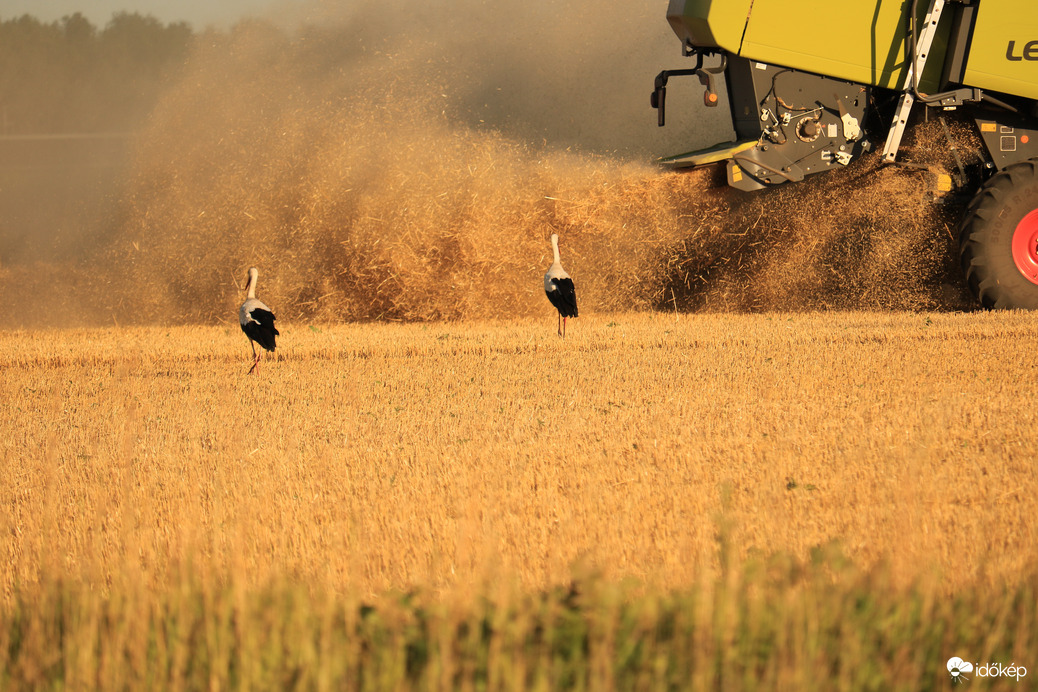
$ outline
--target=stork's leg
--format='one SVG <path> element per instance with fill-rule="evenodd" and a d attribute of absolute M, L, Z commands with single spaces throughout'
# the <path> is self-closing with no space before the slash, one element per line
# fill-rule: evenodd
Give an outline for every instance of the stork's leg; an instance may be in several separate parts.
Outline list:
<path fill-rule="evenodd" d="M 562 325 L 563 320 L 561 312 L 560 312 L 558 316 L 558 332 L 559 336 L 563 336 L 563 323 Z"/>
<path fill-rule="evenodd" d="M 252 374 L 256 368 L 258 364 L 259 360 L 259 355 L 256 351 L 254 343 L 250 337 L 250 345 L 252 348 L 254 358 L 252 367 L 250 369 L 247 374 Z"/>
<path fill-rule="evenodd" d="M 563 316 L 562 321 L 562 334 L 563 338 L 565 338 L 566 332 L 566 321 L 567 317 Z"/>

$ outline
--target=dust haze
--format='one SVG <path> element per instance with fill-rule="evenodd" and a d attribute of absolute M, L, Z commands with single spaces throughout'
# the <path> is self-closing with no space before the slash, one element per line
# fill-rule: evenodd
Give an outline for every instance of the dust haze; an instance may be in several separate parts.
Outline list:
<path fill-rule="evenodd" d="M 632 8 L 621 2 L 493 4 L 475 1 L 409 4 L 396 1 L 359 3 L 347 12 L 318 2 L 291 27 L 248 21 L 229 31 L 200 33 L 177 81 L 168 85 L 128 156 L 127 172 L 101 209 L 83 215 L 84 234 L 71 253 L 0 258 L 1 325 L 16 326 L 233 322 L 248 266 L 260 267 L 259 294 L 284 321 L 417 320 L 552 315 L 540 279 L 551 260 L 548 235 L 559 233 L 564 265 L 576 280 L 582 311 L 665 310 L 958 309 L 967 305 L 953 260 L 955 207 L 927 203 L 928 174 L 876 168 L 874 158 L 796 186 L 746 195 L 724 188 L 716 170 L 664 174 L 651 163 L 654 157 L 706 146 L 732 137 L 725 111 L 695 105 L 702 95 L 693 79 L 668 93 L 668 128 L 658 129 L 647 98 L 658 70 L 686 66 L 665 19 L 666 3 Z M 923 127 L 918 142 L 932 171 L 945 166 L 932 128 Z"/>

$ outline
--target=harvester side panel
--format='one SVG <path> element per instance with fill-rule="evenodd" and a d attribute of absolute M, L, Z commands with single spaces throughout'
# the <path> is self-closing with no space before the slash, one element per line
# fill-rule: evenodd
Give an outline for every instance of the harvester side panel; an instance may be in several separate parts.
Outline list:
<path fill-rule="evenodd" d="M 1038 17 L 1034 0 L 985 0 L 979 4 L 963 81 L 966 85 L 1034 99 L 1038 99 Z"/>
<path fill-rule="evenodd" d="M 910 3 L 875 0 L 871 2 L 835 2 L 831 0 L 755 0 L 741 47 L 741 56 L 858 83 L 896 89 L 903 87 Z M 950 12 L 941 22 L 920 86 L 923 90 L 936 90 L 951 22 Z M 924 15 L 928 3 L 920 2 L 920 14 Z"/>
<path fill-rule="evenodd" d="M 673 30 L 683 43 L 690 43 L 700 48 L 722 48 L 732 53 L 738 53 L 739 47 L 753 0 L 670 0 L 667 17 Z"/>

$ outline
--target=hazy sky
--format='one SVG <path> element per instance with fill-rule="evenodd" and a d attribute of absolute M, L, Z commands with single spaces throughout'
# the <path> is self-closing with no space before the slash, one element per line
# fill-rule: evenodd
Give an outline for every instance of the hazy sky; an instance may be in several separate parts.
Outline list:
<path fill-rule="evenodd" d="M 78 11 L 98 27 L 104 27 L 115 12 L 125 11 L 154 16 L 164 23 L 186 21 L 198 30 L 212 24 L 224 28 L 246 16 L 262 16 L 269 12 L 279 14 L 303 4 L 304 0 L 0 0 L 0 19 L 6 20 L 26 14 L 32 15 L 45 22 L 54 21 Z"/>

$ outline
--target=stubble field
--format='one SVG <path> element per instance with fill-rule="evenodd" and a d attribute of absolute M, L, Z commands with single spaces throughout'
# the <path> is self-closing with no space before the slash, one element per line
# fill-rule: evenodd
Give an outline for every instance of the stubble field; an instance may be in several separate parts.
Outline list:
<path fill-rule="evenodd" d="M 943 662 L 966 646 L 1025 665 L 1036 644 L 1034 609 L 1038 437 L 1033 402 L 1038 325 L 1030 314 L 850 313 L 727 315 L 619 313 L 581 317 L 560 340 L 553 319 L 419 324 L 283 325 L 278 355 L 248 377 L 248 345 L 236 326 L 4 332 L 0 337 L 0 413 L 3 627 L 0 666 L 10 687 L 127 685 L 169 689 L 265 687 L 284 667 L 301 666 L 300 688 L 635 687 L 752 688 L 759 685 L 863 689 L 862 681 L 944 688 Z M 565 657 L 536 637 L 562 612 L 588 627 L 574 679 L 552 667 Z M 389 655 L 381 663 L 362 645 L 356 618 L 334 619 L 362 603 L 384 607 Z M 684 612 L 677 594 L 713 605 L 688 622 L 690 640 L 663 650 L 666 612 Z M 849 626 L 863 599 L 880 599 L 891 615 L 862 612 L 860 627 Z M 294 664 L 292 641 L 315 641 L 312 665 Z M 439 614 L 415 631 L 412 597 Z M 344 669 L 327 667 L 339 654 L 322 650 L 342 630 Z M 473 639 L 459 622 L 505 622 Z M 169 626 L 197 597 L 196 625 Z M 647 629 L 621 636 L 628 615 Z M 415 659 L 408 631 L 430 649 Z M 880 658 L 866 669 L 841 656 Z M 623 647 L 650 649 L 624 659 Z M 680 670 L 692 665 L 695 685 Z"/>
<path fill-rule="evenodd" d="M 914 122 L 898 156 L 911 167 L 881 166 L 875 155 L 798 184 L 746 195 L 725 188 L 721 170 L 660 174 L 653 159 L 732 138 L 729 115 L 698 107 L 699 89 L 669 95 L 669 128 L 660 129 L 645 97 L 658 70 L 685 66 L 661 8 L 623 3 L 376 2 L 307 4 L 294 29 L 256 21 L 200 34 L 121 156 L 127 160 L 95 215 L 49 194 L 64 178 L 31 193 L 17 162 L 8 162 L 6 199 L 25 216 L 41 198 L 65 219 L 64 230 L 35 215 L 38 237 L 5 215 L 0 239 L 0 690 L 948 690 L 948 658 L 1037 667 L 1036 319 L 1022 313 L 975 313 L 958 268 L 957 228 L 966 199 L 936 194 L 938 176 L 983 163 L 972 120 Z M 247 266 L 261 267 L 259 294 L 281 318 L 278 355 L 247 377 L 251 353 L 234 319 Z M 582 314 L 562 341 L 540 285 L 553 232 L 578 286 Z M 973 679 L 978 689 L 1026 689 L 1030 677 Z"/>

